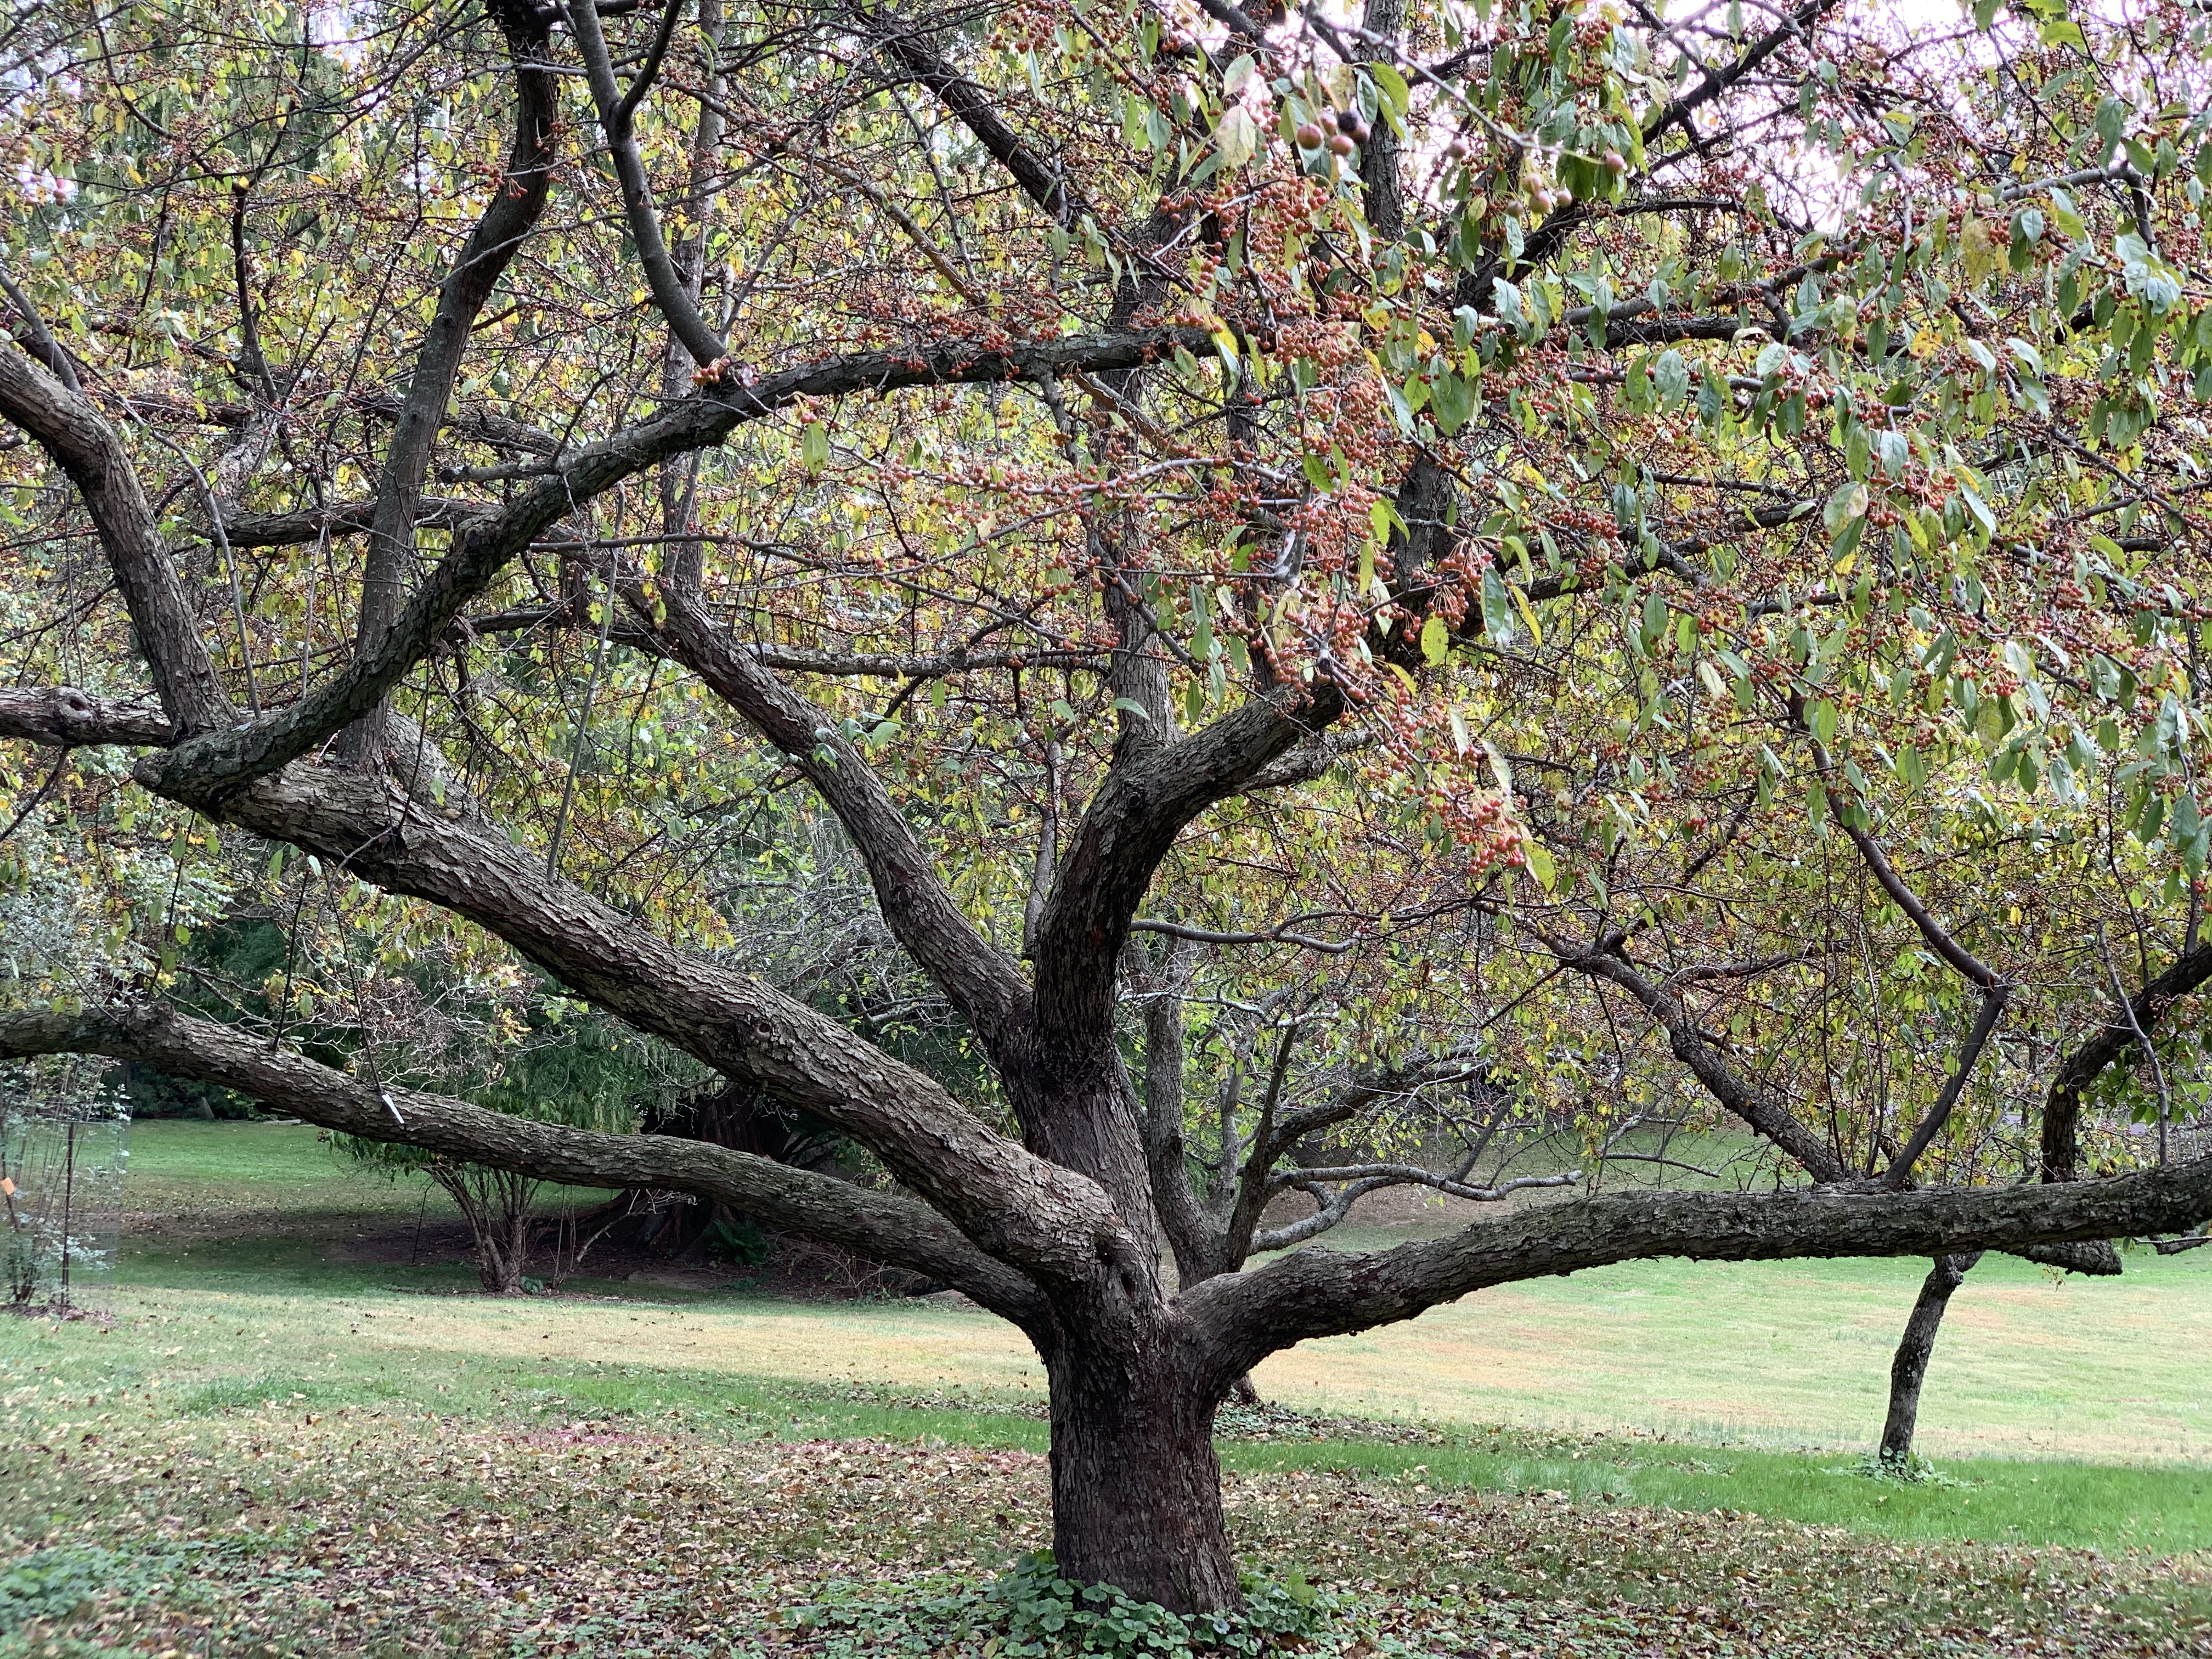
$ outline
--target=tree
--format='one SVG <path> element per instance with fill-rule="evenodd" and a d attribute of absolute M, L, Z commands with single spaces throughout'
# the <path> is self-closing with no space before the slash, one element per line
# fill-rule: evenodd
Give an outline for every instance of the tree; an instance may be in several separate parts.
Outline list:
<path fill-rule="evenodd" d="M 587 1012 L 565 1018 L 562 998 L 524 996 L 529 1026 L 501 1032 L 497 1015 L 516 1020 L 513 1006 L 495 1008 L 489 1036 L 450 1018 L 399 1043 L 377 1047 L 364 1069 L 382 1084 L 440 1083 L 473 1103 L 532 1121 L 614 1134 L 635 1133 L 644 1119 L 665 1114 L 688 1078 L 680 1063 L 672 1069 L 658 1044 L 637 1039 L 618 1025 Z M 521 1295 L 543 1221 L 536 1212 L 540 1184 L 526 1174 L 418 1149 L 404 1142 L 349 1135 L 339 1137 L 341 1149 L 366 1163 L 427 1177 L 451 1199 L 470 1230 L 480 1282 L 488 1293 Z"/>
<path fill-rule="evenodd" d="M 688 1192 L 952 1284 L 1024 1330 L 1050 1377 L 1055 1547 L 1062 1571 L 1187 1609 L 1236 1599 L 1210 1433 L 1216 1402 L 1266 1353 L 1517 1279 L 1646 1256 L 1950 1255 L 2183 1231 L 2212 1213 L 2212 1161 L 2147 1161 L 2122 1127 L 2196 1083 L 2112 1030 L 2117 957 L 2187 999 L 2204 983 L 2201 513 L 2212 311 L 2199 273 L 2202 24 L 1977 9 L 1971 27 L 1910 36 L 1878 6 L 1809 0 L 1771 23 L 1370 0 L 1362 21 L 1113 0 L 915 17 L 861 6 L 378 6 L 346 15 L 144 0 L 125 28 L 65 4 L 18 26 L 10 155 L 45 194 L 10 252 L 0 413 L 18 428 L 9 592 L 21 595 L 0 732 L 33 748 L 17 799 L 99 842 L 288 846 L 392 898 L 395 936 L 490 937 L 576 997 L 868 1151 L 873 1185 L 698 1141 L 544 1125 L 341 1070 L 264 1033 L 181 1012 L 162 906 L 117 896 L 143 964 L 114 981 L 0 1010 L 0 1054 L 106 1053 L 222 1085 L 334 1128 L 543 1179 Z M 1254 1195 L 1303 1188 L 1323 1212 L 1376 1175 L 1369 1113 L 1454 1073 L 1602 1153 L 1650 1123 L 1734 1124 L 1757 1175 L 1669 1190 L 1548 1191 L 1443 1239 L 1361 1255 L 1307 1247 L 1250 1268 Z M 804 785 L 842 827 L 887 931 L 948 1009 L 969 1068 L 922 1066 L 732 964 L 733 905 L 700 875 L 756 805 Z M 1165 1087 L 1194 1002 L 1146 991 L 1138 937 L 1203 945 L 1216 999 L 1338 1014 L 1299 1105 L 1266 1088 L 1230 1103 L 1227 1206 L 1188 1185 L 1199 1092 Z M 1128 1061 L 1160 1060 L 1149 1119 Z"/>

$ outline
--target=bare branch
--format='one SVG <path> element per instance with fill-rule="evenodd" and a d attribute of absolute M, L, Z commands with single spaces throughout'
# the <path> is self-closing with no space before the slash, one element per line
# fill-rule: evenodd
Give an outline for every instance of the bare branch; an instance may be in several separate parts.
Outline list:
<path fill-rule="evenodd" d="M 660 631 L 671 654 L 686 665 L 793 763 L 837 816 L 869 869 L 878 902 L 896 937 L 995 1053 L 1030 1010 L 1029 988 L 1014 964 L 976 930 L 950 892 L 873 769 L 821 708 L 781 683 L 752 653 L 709 622 L 696 599 L 679 587 L 658 596 L 667 622 Z"/>
<path fill-rule="evenodd" d="M 204 805 L 276 770 L 366 712 L 433 647 L 462 610 L 547 528 L 623 479 L 666 458 L 717 444 L 739 425 L 764 417 L 799 398 L 933 385 L 1004 380 L 1069 366 L 1135 367 L 1203 335 L 1201 330 L 1164 329 L 1003 345 L 942 344 L 890 352 L 860 352 L 759 378 L 750 386 L 727 377 L 651 420 L 563 455 L 545 477 L 489 520 L 470 526 L 376 645 L 326 684 L 277 714 L 182 745 L 142 780 L 158 791 Z M 5 406 L 4 371 L 0 371 L 0 406 Z"/>
<path fill-rule="evenodd" d="M 434 441 L 446 415 L 475 318 L 539 218 L 550 192 L 557 120 L 557 79 L 547 66 L 547 22 L 526 0 L 501 0 L 489 8 L 502 27 L 513 65 L 516 115 L 512 145 L 499 186 L 441 288 L 437 307 L 416 359 L 380 477 L 362 586 L 356 656 L 365 659 L 376 653 L 398 622 L 408 564 L 412 553 L 418 504 Z M 379 700 L 361 711 L 368 719 L 349 738 L 349 753 L 356 758 L 377 756 L 383 744 Z"/>
<path fill-rule="evenodd" d="M 1066 181 L 1059 167 L 1040 158 L 998 112 L 988 91 L 955 69 L 905 21 L 854 7 L 854 21 L 915 80 L 930 88 L 1035 202 L 1061 226 L 1073 229 L 1092 208 L 1081 193 Z"/>
<path fill-rule="evenodd" d="M 1843 1182 L 1851 1175 L 1832 1150 L 1797 1121 L 1787 1107 L 1730 1067 L 1678 998 L 1638 971 L 1624 957 L 1604 950 L 1575 951 L 1555 945 L 1553 948 L 1563 962 L 1585 974 L 1620 985 L 1642 1005 L 1667 1035 L 1673 1052 L 1721 1105 L 1774 1144 L 1820 1182 Z"/>
<path fill-rule="evenodd" d="M 1326 954 L 1340 955 L 1355 948 L 1358 940 L 1327 940 L 1282 927 L 1266 933 L 1224 932 L 1194 927 L 1157 919 L 1138 918 L 1129 923 L 1130 931 L 1154 933 L 1192 942 L 1225 945 L 1286 944 Z"/>
<path fill-rule="evenodd" d="M 1905 1186 L 1915 1164 L 1948 1121 L 2009 1000 L 2013 987 L 2002 981 L 1990 986 L 1954 1069 L 1927 1115 L 1923 1119 L 1908 1144 L 1883 1172 L 1883 1183 L 1897 1189 Z"/>
<path fill-rule="evenodd" d="M 629 97 L 619 88 L 595 6 L 588 0 L 568 0 L 568 14 L 621 189 L 630 232 L 656 306 L 673 332 L 702 369 L 723 360 L 727 349 L 691 299 L 669 252 L 631 125 L 637 100 L 650 82 L 643 73 Z M 649 67 L 658 70 L 658 52 Z"/>
<path fill-rule="evenodd" d="M 1582 1180 L 1582 1170 L 1574 1170 L 1549 1176 L 1513 1178 L 1493 1187 L 1471 1185 L 1416 1164 L 1378 1163 L 1366 1164 L 1298 1169 L 1277 1172 L 1269 1181 L 1270 1188 L 1277 1192 L 1345 1182 L 1370 1182 L 1394 1185 L 1420 1184 L 1451 1196 L 1482 1202 L 1498 1201 L 1518 1191 L 1574 1185 Z"/>
<path fill-rule="evenodd" d="M 2142 1042 L 2140 1033 L 2153 1032 L 2175 1002 L 2212 981 L 2212 942 L 2182 955 L 2164 972 L 2148 982 L 2134 999 L 2066 1056 L 2053 1076 L 2046 1097 L 2041 1133 L 2042 1177 L 2046 1182 L 2073 1181 L 2079 1172 L 2079 1120 L 2081 1096 L 2103 1071 Z"/>
<path fill-rule="evenodd" d="M 1693 132 L 1688 118 L 1762 64 L 1771 55 L 1792 40 L 1803 40 L 1807 31 L 1837 0 L 1807 0 L 1772 30 L 1753 43 L 1734 62 L 1704 76 L 1695 88 L 1671 100 L 1644 124 L 1644 137 L 1647 147 L 1656 142 L 1671 126 L 1681 124 L 1686 132 Z"/>

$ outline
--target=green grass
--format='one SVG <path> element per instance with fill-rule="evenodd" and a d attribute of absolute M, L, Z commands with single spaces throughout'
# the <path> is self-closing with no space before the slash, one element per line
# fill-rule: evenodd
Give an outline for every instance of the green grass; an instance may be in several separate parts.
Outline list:
<path fill-rule="evenodd" d="M 148 1120 L 131 1125 L 129 1174 L 125 1185 L 125 1213 L 142 1220 L 218 1223 L 235 1212 L 411 1216 L 426 1205 L 430 1217 L 443 1219 L 457 1213 L 443 1192 L 419 1174 L 394 1174 L 339 1151 L 318 1129 L 306 1124 L 255 1121 Z M 540 1189 L 544 1204 L 596 1201 L 601 1190 L 548 1186 Z"/>
<path fill-rule="evenodd" d="M 1913 1262 L 1645 1263 L 1489 1291 L 1399 1327 L 1303 1346 L 1261 1367 L 1262 1392 L 1291 1408 L 1418 1424 L 1410 1444 L 1366 1438 L 1226 1444 L 1226 1465 L 1251 1472 L 1335 1468 L 1383 1479 L 1759 1514 L 1910 1539 L 1984 1539 L 2171 1551 L 2212 1548 L 2211 1263 L 2205 1254 L 2139 1260 L 2120 1282 L 2065 1281 L 2009 1259 L 1990 1258 L 1955 1298 L 1923 1405 L 1923 1447 L 1948 1479 L 1905 1486 L 1854 1472 L 1880 1420 L 1890 1346 L 1921 1272 Z M 155 1379 L 161 1409 L 204 1413 L 275 1401 L 439 1411 L 486 1420 L 567 1413 L 673 1412 L 805 1437 L 879 1436 L 1035 1449 L 1043 1445 L 1042 1370 L 1018 1333 L 976 1310 L 910 1302 L 815 1305 L 583 1279 L 571 1283 L 587 1297 L 498 1302 L 473 1297 L 468 1268 L 345 1260 L 349 1236 L 404 1224 L 415 1206 L 296 1126 L 158 1122 L 134 1128 L 133 1192 L 198 1194 L 224 1212 L 293 1212 L 305 1224 L 295 1237 L 213 1229 L 130 1239 L 119 1273 L 117 1326 L 0 1327 L 0 1377 L 61 1382 L 71 1394 L 107 1395 Z M 1422 1227 L 1339 1235 L 1345 1248 L 1382 1248 Z"/>
<path fill-rule="evenodd" d="M 126 1234 L 112 1322 L 0 1320 L 0 1659 L 86 1659 L 125 1650 L 269 1655 L 579 1652 L 781 1656 L 781 1611 L 823 1595 L 900 1599 L 1001 1563 L 1045 1539 L 1043 1388 L 1036 1359 L 1009 1327 L 973 1310 L 928 1301 L 814 1305 L 659 1285 L 571 1281 L 581 1296 L 484 1299 L 465 1266 L 356 1260 L 357 1238 L 410 1225 L 422 1200 L 341 1160 L 297 1126 L 189 1123 L 138 1126 L 133 1210 L 162 1219 Z M 2185 1256 L 2108 1285 L 2067 1284 L 2002 1262 L 1960 1292 L 1928 1398 L 1940 1479 L 1905 1486 L 1863 1473 L 1892 1338 L 1918 1276 L 1912 1264 L 1639 1265 L 1488 1293 L 1390 1330 L 1304 1346 L 1261 1369 L 1267 1412 L 1228 1415 L 1220 1449 L 1237 1547 L 1255 1567 L 1350 1588 L 1380 1626 L 1345 1651 L 1620 1656 L 1764 1651 L 1869 1658 L 1985 1651 L 2000 1628 L 2068 1656 L 2189 1650 L 2211 1638 L 2212 1485 L 2202 1444 L 2209 1265 Z M 1424 1230 L 1419 1224 L 1337 1240 L 1376 1248 Z"/>
<path fill-rule="evenodd" d="M 494 1423 L 616 1417 L 813 1441 L 874 1437 L 1042 1451 L 1047 1443 L 1041 1391 L 1009 1381 L 978 1387 L 948 1357 L 969 1319 L 943 1309 L 805 1310 L 802 1316 L 883 1338 L 890 1319 L 917 1362 L 896 1384 L 778 1378 L 646 1359 L 689 1332 L 773 1330 L 789 1308 L 712 1310 L 674 1301 L 520 1306 L 358 1289 L 339 1297 L 210 1291 L 138 1307 L 106 1331 L 89 1324 L 0 1326 L 0 1395 L 35 1386 L 27 1400 L 66 1399 L 183 1419 L 246 1412 L 368 1408 Z M 1573 1434 L 1441 1423 L 1352 1428 L 1320 1418 L 1310 1426 L 1272 1425 L 1270 1439 L 1226 1439 L 1224 1466 L 1249 1474 L 1331 1470 L 1427 1486 L 1765 1516 L 1819 1526 L 1847 1526 L 1901 1540 L 1972 1540 L 2172 1553 L 2212 1548 L 2212 1468 L 1990 1458 L 1941 1461 L 1942 1480 L 1906 1485 L 1866 1477 L 1854 1452 L 1796 1453 L 1607 1433 Z M 453 1340 L 477 1322 L 473 1349 Z"/>

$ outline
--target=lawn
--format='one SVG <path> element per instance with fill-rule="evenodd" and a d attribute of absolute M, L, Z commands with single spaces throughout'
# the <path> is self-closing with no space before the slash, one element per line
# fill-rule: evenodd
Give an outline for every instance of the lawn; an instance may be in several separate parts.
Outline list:
<path fill-rule="evenodd" d="M 22 1566 L 0 1582 L 0 1659 L 46 1637 L 40 1618 L 86 1603 L 77 1637 L 185 1652 L 823 1652 L 837 1620 L 809 1634 L 771 1622 L 798 1606 L 1005 1560 L 1042 1540 L 1042 1391 L 1034 1358 L 1000 1321 L 939 1300 L 809 1304 L 672 1285 L 576 1279 L 563 1297 L 485 1300 L 463 1263 L 366 1252 L 367 1242 L 450 1214 L 441 1196 L 360 1171 L 295 1125 L 161 1123 L 137 1127 L 114 1322 L 0 1323 L 0 1531 Z M 1259 1374 L 1270 1410 L 1229 1414 L 1221 1446 L 1243 1550 L 1255 1564 L 1357 1588 L 1370 1651 L 1389 1651 L 1388 1609 L 1413 1653 L 2212 1652 L 2212 1559 L 2211 1387 L 2212 1276 L 2201 1255 L 2136 1263 L 2118 1284 L 2057 1283 L 2026 1265 L 1993 1262 L 1960 1293 L 1929 1389 L 1927 1442 L 1943 1478 L 1911 1486 L 1868 1479 L 1857 1467 L 1878 1418 L 1890 1343 L 1918 1276 L 1910 1264 L 1646 1265 L 1490 1292 L 1394 1330 L 1301 1346 Z"/>
<path fill-rule="evenodd" d="M 1558 1430 L 1655 1433 L 1710 1443 L 1817 1450 L 1865 1447 L 1880 1426 L 1890 1356 L 1925 1264 L 1850 1261 L 1792 1263 L 1639 1263 L 1490 1291 L 1395 1328 L 1303 1345 L 1264 1364 L 1258 1376 L 1265 1394 L 1303 1409 Z M 2058 1457 L 2120 1463 L 2212 1462 L 2212 1250 L 2171 1258 L 2134 1253 L 2118 1281 L 2063 1278 L 2009 1257 L 1989 1256 L 1954 1299 L 1923 1404 L 1922 1447 L 1931 1457 Z M 447 1200 L 422 1182 L 399 1185 L 340 1158 L 301 1126 L 151 1122 L 133 1129 L 131 1212 L 164 1218 L 126 1251 L 120 1309 L 158 1311 L 195 1292 L 380 1293 L 472 1283 L 459 1264 L 366 1266 L 334 1259 L 347 1239 L 453 1215 Z M 583 1279 L 576 1286 L 604 1294 L 661 1296 L 692 1313 L 665 1329 L 586 1304 L 453 1304 L 408 1319 L 410 1346 L 444 1354 L 520 1342 L 615 1363 L 668 1363 L 708 1373 L 990 1387 L 1041 1386 L 1041 1371 L 1019 1334 L 987 1314 L 936 1307 L 743 1304 Z M 1339 1248 L 1371 1249 L 1438 1230 L 1419 1224 L 1334 1234 Z M 245 1218 L 289 1212 L 289 1239 L 273 1240 Z"/>

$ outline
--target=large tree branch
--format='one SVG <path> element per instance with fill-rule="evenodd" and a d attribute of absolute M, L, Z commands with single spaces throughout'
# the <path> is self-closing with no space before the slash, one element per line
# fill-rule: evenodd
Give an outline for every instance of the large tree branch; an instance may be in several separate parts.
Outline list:
<path fill-rule="evenodd" d="M 544 859 L 449 799 L 443 808 L 396 794 L 381 778 L 343 769 L 294 767 L 231 796 L 212 817 L 301 848 L 386 890 L 429 901 L 494 933 L 575 994 L 776 1100 L 814 1115 L 873 1150 L 893 1174 L 988 1253 L 1035 1274 L 1079 1282 L 1094 1269 L 1101 1239 L 1121 1240 L 1124 1230 L 1097 1185 L 999 1136 L 927 1075 L 898 1061 L 837 1023 L 742 973 L 678 948 L 635 920 L 545 871 Z"/>
<path fill-rule="evenodd" d="M 364 658 L 374 652 L 398 622 L 431 447 L 446 415 L 475 318 L 542 214 L 550 190 L 557 118 L 557 79 L 548 64 L 547 20 L 526 0 L 495 0 L 488 8 L 502 27 L 513 64 L 515 104 L 514 137 L 500 184 L 441 286 L 436 309 L 416 358 L 380 473 L 362 582 L 357 653 Z M 379 702 L 348 741 L 354 757 L 378 755 L 383 737 Z"/>
<path fill-rule="evenodd" d="M 1181 741 L 1150 750 L 1109 771 L 1076 829 L 1037 927 L 1035 952 L 1038 1039 L 1041 1056 L 1066 1059 L 1111 1042 L 1114 979 L 1098 965 L 1115 963 L 1155 871 L 1184 828 L 1208 807 L 1239 792 L 1272 761 L 1338 717 L 1344 705 L 1334 685 L 1318 678 L 1311 686 L 1274 687 Z"/>
<path fill-rule="evenodd" d="M 378 504 L 373 497 L 331 503 L 329 507 L 274 512 L 240 514 L 225 519 L 227 539 L 234 550 L 299 545 L 315 542 L 325 533 L 334 537 L 368 532 L 374 520 Z M 414 527 L 456 529 L 496 516 L 498 505 L 453 498 L 417 496 Z"/>
<path fill-rule="evenodd" d="M 1774 1099 L 1754 1082 L 1740 1076 L 1704 1035 L 1683 1003 L 1668 989 L 1647 978 L 1622 956 L 1601 949 L 1577 951 L 1559 948 L 1560 959 L 1583 974 L 1619 985 L 1641 1004 L 1668 1036 L 1671 1050 L 1718 1103 L 1821 1182 L 1847 1181 L 1851 1174 L 1832 1148 L 1803 1126 L 1781 1101 Z"/>
<path fill-rule="evenodd" d="M 1041 208 L 1061 226 L 1073 229 L 1092 208 L 1081 193 L 1066 180 L 1060 167 L 1038 156 L 998 112 L 988 91 L 947 63 L 907 21 L 854 6 L 851 15 L 888 57 L 915 81 L 928 88 Z"/>
<path fill-rule="evenodd" d="M 2212 1158 L 2094 1182 L 1891 1193 L 1818 1188 L 1773 1194 L 1669 1192 L 1609 1194 L 1550 1205 L 1475 1224 L 1447 1238 L 1361 1255 L 1310 1249 L 1247 1274 L 1210 1280 L 1179 1298 L 1205 1343 L 1207 1368 L 1224 1383 L 1269 1352 L 1299 1340 L 1399 1320 L 1488 1286 L 1651 1257 L 1734 1261 L 1864 1256 L 1929 1256 L 1980 1249 L 2026 1250 L 2040 1244 L 2186 1231 L 2212 1214 Z"/>
<path fill-rule="evenodd" d="M 0 690 L 0 737 L 66 748 L 106 744 L 164 745 L 173 741 L 174 727 L 159 707 L 140 701 L 128 701 L 99 696 L 70 687 Z"/>
<path fill-rule="evenodd" d="M 568 14 L 622 192 L 629 228 L 658 310 L 696 363 L 704 368 L 719 362 L 726 355 L 725 344 L 707 322 L 678 270 L 666 245 L 632 125 L 635 112 L 657 70 L 667 38 L 664 33 L 629 93 L 625 95 L 617 82 L 593 0 L 569 0 Z"/>
<path fill-rule="evenodd" d="M 661 1136 L 594 1133 L 489 1110 L 449 1097 L 378 1085 L 252 1038 L 234 1028 L 143 1004 L 71 1015 L 0 1013 L 0 1059 L 57 1052 L 96 1054 L 145 1063 L 173 1076 L 217 1085 L 328 1128 L 380 1141 L 396 1142 L 542 1179 L 585 1185 L 680 1191 L 753 1211 L 787 1228 L 941 1279 L 1019 1324 L 1033 1325 L 1044 1317 L 1041 1297 L 1024 1277 L 981 1253 L 927 1206 L 904 1194 L 869 1191 L 847 1182 L 708 1143 Z"/>
<path fill-rule="evenodd" d="M 1030 988 L 1014 963 L 975 927 L 954 898 L 872 767 L 819 707 L 782 683 L 754 653 L 709 620 L 696 598 L 679 588 L 664 588 L 657 597 L 666 622 L 659 631 L 669 654 L 685 665 L 791 761 L 835 812 L 867 866 L 879 907 L 895 936 L 997 1056 L 1029 1014 Z"/>
<path fill-rule="evenodd" d="M 235 714 L 198 630 L 198 620 L 119 434 L 87 397 L 70 390 L 17 350 L 0 349 L 0 414 L 27 432 L 70 477 L 86 502 L 114 572 L 157 695 L 173 726 L 189 734 L 228 725 Z"/>
<path fill-rule="evenodd" d="M 1728 64 L 1704 74 L 1696 86 L 1670 100 L 1645 122 L 1643 135 L 1647 146 L 1656 142 L 1671 125 L 1680 125 L 1695 137 L 1689 117 L 1753 71 L 1788 42 L 1806 39 L 1806 33 L 1838 0 L 1805 0 L 1796 10 Z"/>
<path fill-rule="evenodd" d="M 891 352 L 856 353 L 762 377 L 749 386 L 728 375 L 657 417 L 567 454 L 494 519 L 465 530 L 384 636 L 332 680 L 276 715 L 180 745 L 141 779 L 156 790 L 204 807 L 288 763 L 368 710 L 431 648 L 468 602 L 482 594 L 501 571 L 546 529 L 622 480 L 669 457 L 718 444 L 739 425 L 764 417 L 802 398 L 825 398 L 922 386 L 1005 380 L 1067 368 L 1133 368 L 1204 336 L 1186 327 L 1003 345 L 939 344 Z"/>

